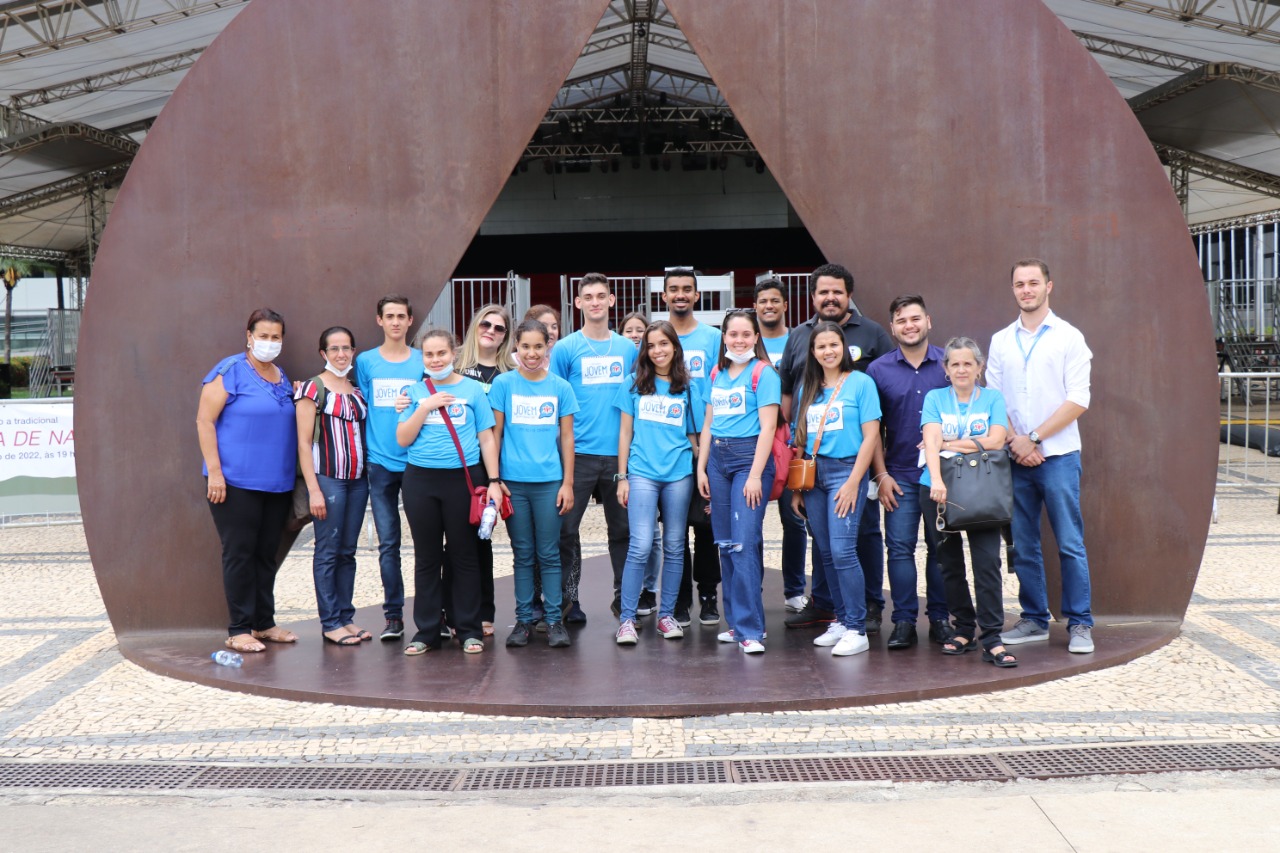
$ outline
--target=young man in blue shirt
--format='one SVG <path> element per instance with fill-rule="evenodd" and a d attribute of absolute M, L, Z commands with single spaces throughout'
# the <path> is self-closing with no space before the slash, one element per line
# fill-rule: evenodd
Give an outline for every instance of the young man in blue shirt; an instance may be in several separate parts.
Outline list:
<path fill-rule="evenodd" d="M 621 422 L 612 404 L 618 388 L 629 378 L 636 356 L 636 345 L 608 328 L 609 309 L 616 303 L 608 278 L 599 273 L 587 273 L 579 282 L 575 305 L 583 314 L 583 329 L 560 339 L 552 350 L 550 371 L 569 382 L 580 408 L 574 420 L 574 506 L 563 518 L 560 539 L 560 551 L 565 607 L 564 622 L 577 625 L 587 622 L 579 602 L 581 555 L 579 532 L 582 517 L 593 493 L 598 494 L 604 509 L 610 558 L 613 570 L 614 614 L 621 612 L 620 589 L 630 537 L 627 511 L 617 499 L 617 460 Z"/>
<path fill-rule="evenodd" d="M 792 492 L 784 489 L 777 503 L 779 517 L 782 523 L 782 565 L 785 605 L 786 611 L 794 613 L 802 610 L 807 601 L 805 594 L 807 533 L 804 519 L 792 510 Z M 784 284 L 776 278 L 770 278 L 756 283 L 754 305 L 763 343 L 772 363 L 777 368 L 791 333 L 786 323 L 789 305 Z"/>
<path fill-rule="evenodd" d="M 397 294 L 389 294 L 378 301 L 376 321 L 384 333 L 384 341 L 379 348 L 361 352 L 356 358 L 356 382 L 368 404 L 367 439 L 368 469 L 371 507 L 379 541 L 379 559 L 384 595 L 384 616 L 386 623 L 380 638 L 385 642 L 403 637 L 404 586 L 401 568 L 400 492 L 409 451 L 396 441 L 397 414 L 395 399 L 423 376 L 423 359 L 420 351 L 408 345 L 407 338 L 414 319 L 408 298 Z"/>
<path fill-rule="evenodd" d="M 890 303 L 890 332 L 899 347 L 873 361 L 865 372 L 876 382 L 882 413 L 882 444 L 872 460 L 872 474 L 878 486 L 878 499 L 885 512 L 885 537 L 888 551 L 887 570 L 893 606 L 892 619 L 894 626 L 887 645 L 890 650 L 908 649 L 917 643 L 916 623 L 919 615 L 915 554 L 922 517 L 919 488 L 923 471 L 921 414 L 927 392 L 948 386 L 942 348 L 928 344 L 931 324 L 922 296 L 912 294 L 897 297 Z M 926 553 L 926 609 L 930 624 L 929 638 L 937 643 L 946 643 L 952 636 L 940 563 L 936 552 L 940 540 L 933 518 L 924 518 Z"/>
<path fill-rule="evenodd" d="M 722 344 L 719 330 L 699 322 L 692 314 L 701 297 L 697 288 L 698 270 L 686 268 L 672 268 L 665 273 L 662 299 L 669 312 L 669 318 L 678 335 L 691 382 L 699 395 L 705 399 L 710 399 L 710 372 L 719 359 Z M 705 625 L 717 625 L 720 620 L 717 591 L 721 580 L 719 554 L 712 534 L 709 514 L 690 523 L 694 534 L 693 548 L 686 547 L 683 574 L 675 611 L 675 619 L 683 628 L 691 623 L 690 609 L 693 583 L 697 582 L 700 605 L 699 622 Z"/>

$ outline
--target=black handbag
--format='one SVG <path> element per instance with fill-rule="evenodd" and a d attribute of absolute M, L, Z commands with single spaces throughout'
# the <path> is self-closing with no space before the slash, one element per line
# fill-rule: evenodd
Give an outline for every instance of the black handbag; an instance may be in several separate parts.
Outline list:
<path fill-rule="evenodd" d="M 1010 525 L 1013 513 L 1012 460 L 1007 449 L 991 450 L 986 449 L 957 455 L 940 460 L 942 479 L 947 491 L 946 503 L 938 507 L 937 529 L 942 532 L 955 532 L 997 529 Z"/>

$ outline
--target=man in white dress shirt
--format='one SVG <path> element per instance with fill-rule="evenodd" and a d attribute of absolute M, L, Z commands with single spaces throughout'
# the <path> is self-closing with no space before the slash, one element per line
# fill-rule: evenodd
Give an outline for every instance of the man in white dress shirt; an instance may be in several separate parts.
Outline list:
<path fill-rule="evenodd" d="M 1048 641 L 1050 616 L 1040 532 L 1042 506 L 1047 513 L 1059 550 L 1062 586 L 1062 611 L 1068 622 L 1070 653 L 1093 653 L 1090 581 L 1080 505 L 1081 443 L 1077 420 L 1089 408 L 1091 353 L 1080 331 L 1050 311 L 1049 297 L 1054 287 L 1046 264 L 1037 258 L 1016 261 L 1011 274 L 1013 292 L 1020 311 L 1017 321 L 992 336 L 986 373 L 988 385 L 1003 392 L 1009 419 L 1008 447 L 1016 463 L 1013 468 L 1014 514 L 1012 524 L 1014 563 L 1020 586 L 1021 619 L 1001 636 L 1005 645 Z"/>

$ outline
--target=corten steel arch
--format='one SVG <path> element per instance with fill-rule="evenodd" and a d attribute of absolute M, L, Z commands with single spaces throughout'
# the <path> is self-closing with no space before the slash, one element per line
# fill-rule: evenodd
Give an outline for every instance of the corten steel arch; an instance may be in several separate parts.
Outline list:
<path fill-rule="evenodd" d="M 258 0 L 237 17 L 189 73 L 151 132 L 123 186 L 98 256 L 81 343 L 79 480 L 88 542 L 104 600 L 126 655 L 158 632 L 213 631 L 226 623 L 216 537 L 203 497 L 194 422 L 199 379 L 219 358 L 242 347 L 241 325 L 251 308 L 270 304 L 289 322 L 283 366 L 296 379 L 316 371 L 315 336 L 334 321 L 351 325 L 363 346 L 377 341 L 372 305 L 383 291 L 407 291 L 422 317 L 469 242 L 604 9 L 604 0 L 513 0 L 491 4 L 420 0 Z M 1173 637 L 1189 599 L 1207 533 L 1213 484 L 1216 413 L 1210 320 L 1195 258 L 1173 193 L 1146 137 L 1109 80 L 1065 27 L 1039 2 L 991 0 L 980 11 L 947 0 L 732 3 L 728 0 L 669 0 L 668 6 L 826 256 L 855 270 L 858 302 L 879 320 L 898 292 L 924 292 L 939 338 L 962 332 L 984 342 L 1017 314 L 1007 280 L 1010 261 L 1029 254 L 1048 259 L 1056 282 L 1053 307 L 1083 330 L 1094 352 L 1093 403 L 1082 423 L 1085 446 L 1084 504 L 1097 614 L 1119 620 L 1165 620 Z"/>

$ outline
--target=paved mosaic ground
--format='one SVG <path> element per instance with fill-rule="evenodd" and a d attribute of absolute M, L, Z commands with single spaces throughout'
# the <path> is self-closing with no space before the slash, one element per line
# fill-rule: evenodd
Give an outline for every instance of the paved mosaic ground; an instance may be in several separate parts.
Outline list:
<path fill-rule="evenodd" d="M 1280 739 L 1280 525 L 1275 484 L 1259 487 L 1246 482 L 1222 488 L 1199 581 L 1181 637 L 1157 652 L 1125 665 L 1032 687 L 983 695 L 830 711 L 727 715 L 679 720 L 511 718 L 348 707 L 260 698 L 167 679 L 128 663 L 120 656 L 95 583 L 81 526 L 0 527 L 0 757 L 51 760 L 183 760 L 266 763 L 465 763 L 926 751 L 1091 743 Z M 313 617 L 309 538 L 303 538 L 288 559 L 277 590 L 281 621 Z M 375 552 L 366 542 L 360 553 L 356 596 L 359 607 L 381 601 Z M 593 506 L 583 523 L 584 551 L 589 555 L 606 553 L 601 511 Z M 766 564 L 779 564 L 780 527 L 771 513 L 766 530 Z M 494 547 L 501 572 L 509 572 L 510 550 L 501 538 Z M 1016 588 L 1008 577 L 1005 601 L 1014 613 Z"/>

